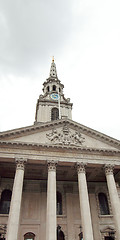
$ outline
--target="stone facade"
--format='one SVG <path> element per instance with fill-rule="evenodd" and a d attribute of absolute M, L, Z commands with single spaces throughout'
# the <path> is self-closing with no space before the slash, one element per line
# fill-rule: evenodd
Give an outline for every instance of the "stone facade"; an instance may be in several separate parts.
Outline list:
<path fill-rule="evenodd" d="M 1 197 L 0 206 L 0 239 L 15 240 L 83 240 L 119 240 L 120 232 L 120 227 L 119 223 L 120 215 L 120 189 L 119 185 L 120 179 L 120 142 L 94 130 L 75 122 L 71 118 L 72 105 L 69 100 L 64 98 L 63 90 L 63 86 L 57 76 L 56 67 L 53 59 L 51 66 L 50 75 L 44 84 L 43 95 L 39 98 L 36 110 L 36 120 L 34 125 L 23 128 L 0 133 L 0 193 Z M 59 112 L 56 111 L 51 114 L 52 108 L 57 108 Z M 62 108 L 67 108 L 66 112 L 62 113 Z M 60 96 L 61 102 L 58 101 Z M 45 106 L 43 108 L 43 101 Z"/>

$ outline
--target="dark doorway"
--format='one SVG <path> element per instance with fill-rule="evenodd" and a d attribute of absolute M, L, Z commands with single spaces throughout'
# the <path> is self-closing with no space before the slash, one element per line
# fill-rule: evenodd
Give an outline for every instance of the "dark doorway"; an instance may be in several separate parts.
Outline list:
<path fill-rule="evenodd" d="M 105 236 L 105 240 L 114 240 L 114 237 L 108 237 L 110 236 L 106 237 Z"/>
<path fill-rule="evenodd" d="M 65 240 L 65 237 L 63 231 L 62 231 L 60 226 L 58 224 L 57 231 L 57 240 Z"/>
<path fill-rule="evenodd" d="M 0 203 L 0 214 L 9 214 L 10 204 L 12 193 L 12 191 L 10 190 L 5 189 L 2 193 Z"/>

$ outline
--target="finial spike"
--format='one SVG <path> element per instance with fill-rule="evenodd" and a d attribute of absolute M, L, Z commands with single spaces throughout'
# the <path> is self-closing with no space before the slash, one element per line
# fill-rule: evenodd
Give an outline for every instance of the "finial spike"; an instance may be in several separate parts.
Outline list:
<path fill-rule="evenodd" d="M 50 71 L 50 77 L 57 78 L 57 74 L 56 67 L 54 60 L 54 56 L 53 55 L 52 60 Z"/>

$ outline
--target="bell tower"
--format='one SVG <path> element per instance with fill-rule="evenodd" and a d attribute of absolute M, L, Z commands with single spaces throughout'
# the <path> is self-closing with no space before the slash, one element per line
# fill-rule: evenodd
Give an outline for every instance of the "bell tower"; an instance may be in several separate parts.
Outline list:
<path fill-rule="evenodd" d="M 63 91 L 64 87 L 64 86 L 58 78 L 57 74 L 56 65 L 53 57 L 50 69 L 50 73 L 49 76 L 43 84 L 43 94 L 39 96 L 39 98 L 37 102 L 36 109 L 35 123 L 45 122 L 49 122 L 55 120 L 63 118 L 67 118 L 72 119 L 72 103 L 70 103 L 70 98 L 65 99 Z"/>

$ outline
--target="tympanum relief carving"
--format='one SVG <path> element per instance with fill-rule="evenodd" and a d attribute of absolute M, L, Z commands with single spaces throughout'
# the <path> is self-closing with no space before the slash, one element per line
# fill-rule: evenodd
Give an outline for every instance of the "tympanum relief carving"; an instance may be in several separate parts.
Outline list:
<path fill-rule="evenodd" d="M 46 134 L 46 136 L 51 142 L 55 144 L 66 145 L 82 145 L 85 140 L 85 139 L 80 132 L 76 131 L 75 131 L 72 133 L 68 127 L 67 125 L 64 125 L 61 131 L 59 129 L 59 131 L 54 128 L 52 130 L 50 133 Z"/>

